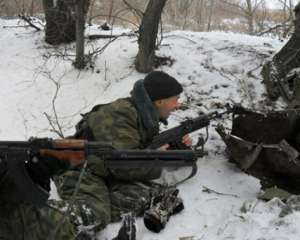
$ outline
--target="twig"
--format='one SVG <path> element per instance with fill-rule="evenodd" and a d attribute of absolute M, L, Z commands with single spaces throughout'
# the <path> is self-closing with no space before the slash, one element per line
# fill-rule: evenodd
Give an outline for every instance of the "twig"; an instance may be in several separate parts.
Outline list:
<path fill-rule="evenodd" d="M 123 2 L 128 8 L 132 10 L 139 19 L 136 19 L 140 21 L 143 17 L 144 13 L 140 10 L 136 8 L 135 8 L 125 0 L 123 0 Z"/>
<path fill-rule="evenodd" d="M 248 77 L 251 77 L 255 79 L 259 79 L 259 80 L 261 79 L 257 77 L 252 73 L 264 65 L 262 63 L 258 65 L 254 68 L 248 71 L 247 74 Z"/>
<path fill-rule="evenodd" d="M 50 116 L 46 113 L 44 111 L 44 114 L 48 120 L 51 127 L 52 127 L 52 131 L 56 133 L 59 137 L 64 138 L 64 134 L 63 133 L 62 128 L 58 119 L 58 116 L 55 103 L 58 95 L 59 89 L 60 91 L 60 86 L 59 82 L 54 80 L 52 77 L 50 72 L 46 72 L 43 74 L 46 74 L 49 79 L 53 82 L 56 88 L 54 95 L 52 99 L 52 107 L 54 115 L 55 121 L 54 119 L 54 123 Z"/>
<path fill-rule="evenodd" d="M 255 105 L 253 101 L 255 99 L 252 95 L 251 97 L 251 93 L 249 87 L 249 86 L 245 81 L 245 80 L 238 77 L 233 73 L 229 71 L 227 73 L 236 79 L 240 84 L 241 88 L 246 95 L 247 95 L 248 99 L 251 103 L 252 107 L 256 106 Z"/>
<path fill-rule="evenodd" d="M 106 83 L 107 79 L 107 62 L 105 60 L 105 72 L 104 70 L 105 75 L 104 78 L 105 76 L 104 80 Z"/>
<path fill-rule="evenodd" d="M 2 28 L 24 28 L 29 27 L 29 25 L 26 25 L 22 26 L 2 26 Z"/>
<path fill-rule="evenodd" d="M 118 38 L 123 36 L 123 34 L 120 35 L 112 38 L 111 39 L 111 40 L 102 47 L 103 48 L 97 49 L 93 52 L 89 54 L 91 57 L 95 55 L 100 54 L 113 42 L 118 39 Z"/>
<path fill-rule="evenodd" d="M 112 23 L 110 24 L 114 25 L 115 20 L 119 18 L 119 15 L 123 12 L 127 11 L 131 11 L 131 8 L 124 8 L 126 9 L 122 9 L 118 11 L 117 11 L 113 17 Z M 136 25 L 135 22 L 134 25 Z"/>
<path fill-rule="evenodd" d="M 269 29 L 263 31 L 256 34 L 257 36 L 261 36 L 263 35 L 271 32 L 278 29 L 279 28 L 284 28 L 289 26 L 291 24 L 287 24 L 287 21 L 286 23 L 278 24 L 274 26 L 269 28 Z"/>
<path fill-rule="evenodd" d="M 120 37 L 126 36 L 128 37 L 135 36 L 137 35 L 133 33 L 129 33 L 127 34 L 116 35 L 112 35 L 96 34 L 87 36 L 87 37 L 89 40 L 102 39 L 106 39 Z"/>
<path fill-rule="evenodd" d="M 37 31 L 41 31 L 41 29 L 32 23 L 30 19 L 29 18 L 22 14 L 18 14 L 19 19 L 20 18 L 29 24 L 29 26 L 37 30 Z"/>
<path fill-rule="evenodd" d="M 163 39 L 163 29 L 162 18 L 160 18 L 160 38 L 156 46 L 156 49 L 160 48 L 158 47 L 161 46 Z M 158 39 L 158 36 L 157 37 Z"/>
<path fill-rule="evenodd" d="M 190 39 L 186 37 L 172 34 L 173 35 L 168 35 L 164 37 L 166 38 L 171 37 L 175 37 L 185 39 L 195 44 L 199 44 L 197 42 Z"/>
<path fill-rule="evenodd" d="M 225 72 L 220 69 L 219 69 L 212 65 L 211 68 L 212 66 L 213 70 L 217 71 L 221 76 L 232 82 L 235 81 L 233 79 L 228 76 L 227 77 L 227 73 L 226 75 Z"/>
<path fill-rule="evenodd" d="M 213 193 L 219 195 L 227 196 L 231 196 L 236 198 L 240 198 L 238 195 L 225 193 L 218 192 L 214 190 L 202 185 L 203 190 L 201 191 L 208 193 Z"/>
<path fill-rule="evenodd" d="M 113 23 L 115 20 L 116 19 L 129 23 L 138 28 L 139 26 L 135 23 L 127 19 L 120 17 L 116 15 L 113 15 L 112 17 L 114 20 L 113 19 Z M 109 15 L 105 14 L 98 14 L 100 15 L 96 15 L 91 18 L 92 19 L 98 17 L 106 17 Z"/>
<path fill-rule="evenodd" d="M 48 115 L 45 111 L 44 114 L 46 117 L 52 129 L 51 131 L 57 134 L 59 137 L 64 138 L 64 134 L 63 136 L 62 133 L 56 129 L 55 125 L 54 125 L 53 121 L 49 115 Z"/>

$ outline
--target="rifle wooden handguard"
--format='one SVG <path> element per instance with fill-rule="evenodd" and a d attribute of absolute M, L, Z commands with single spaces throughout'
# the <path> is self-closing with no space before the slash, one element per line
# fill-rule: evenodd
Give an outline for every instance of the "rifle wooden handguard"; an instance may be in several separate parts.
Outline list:
<path fill-rule="evenodd" d="M 80 151 L 70 150 L 58 150 L 44 149 L 40 149 L 40 155 L 43 156 L 52 157 L 58 159 L 58 160 L 67 161 L 73 166 L 76 166 L 84 163 L 86 159 L 86 156 L 84 150 Z"/>

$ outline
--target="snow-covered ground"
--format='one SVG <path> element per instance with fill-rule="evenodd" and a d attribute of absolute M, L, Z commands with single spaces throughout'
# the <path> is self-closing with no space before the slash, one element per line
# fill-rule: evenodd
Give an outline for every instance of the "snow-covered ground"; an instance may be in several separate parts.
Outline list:
<path fill-rule="evenodd" d="M 58 130 L 57 121 L 65 137 L 74 132 L 74 125 L 80 118 L 80 113 L 88 111 L 95 104 L 108 102 L 120 97 L 128 96 L 135 81 L 145 76 L 136 72 L 133 65 L 138 47 L 136 37 L 120 37 L 110 44 L 91 66 L 80 72 L 74 69 L 72 65 L 75 50 L 73 44 L 54 48 L 44 43 L 44 33 L 28 28 L 23 28 L 23 23 L 16 20 L 0 20 L 0 111 L 1 115 L 0 126 L 0 135 L 2 140 L 22 140 L 34 136 L 58 137 L 54 130 Z M 198 160 L 199 171 L 196 176 L 179 186 L 180 194 L 184 201 L 185 209 L 176 216 L 172 216 L 165 229 L 159 234 L 151 233 L 145 228 L 141 218 L 137 222 L 138 228 L 137 239 L 150 240 L 172 240 L 184 237 L 195 240 L 243 239 L 248 240 L 298 240 L 300 233 L 300 212 L 295 212 L 279 219 L 279 214 L 284 204 L 276 199 L 266 203 L 256 199 L 261 187 L 258 180 L 242 172 L 228 161 L 224 152 L 225 146 L 214 129 L 217 122 L 213 121 L 209 129 L 209 139 L 206 145 L 208 155 Z M 185 107 L 173 114 L 168 127 L 174 126 L 187 117 L 195 117 L 201 111 L 208 113 L 214 111 L 223 111 L 226 103 L 241 103 L 245 106 L 257 109 L 276 108 L 280 107 L 281 103 L 272 104 L 265 99 L 265 92 L 260 74 L 261 63 L 284 44 L 274 39 L 219 32 L 201 32 L 176 31 L 164 34 L 163 42 L 157 54 L 161 56 L 168 56 L 175 60 L 173 66 L 164 66 L 160 68 L 178 79 L 184 86 L 182 101 Z M 190 169 L 180 169 L 172 172 L 165 171 L 163 179 L 170 182 L 181 179 L 189 174 Z M 110 225 L 99 234 L 99 239 L 109 239 L 116 234 L 119 223 Z M 101 48 L 110 40 L 89 41 L 86 52 Z M 99 29 L 94 26 L 86 33 L 99 33 Z M 191 135 L 196 140 L 198 133 L 205 134 L 204 129 Z M 114 34 L 130 31 L 123 29 L 115 29 Z M 230 120 L 220 120 L 230 127 Z M 50 119 L 55 129 L 50 125 Z"/>

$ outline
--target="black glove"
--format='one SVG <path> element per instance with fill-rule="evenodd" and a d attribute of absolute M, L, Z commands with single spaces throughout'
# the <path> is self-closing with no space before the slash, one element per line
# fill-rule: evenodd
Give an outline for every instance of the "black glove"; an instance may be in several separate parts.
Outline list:
<path fill-rule="evenodd" d="M 158 233 L 159 232 L 164 228 L 169 219 L 171 215 L 178 213 L 184 209 L 184 206 L 181 198 L 178 197 L 179 190 L 174 187 L 169 187 L 171 188 L 167 188 L 162 191 L 157 195 L 153 197 L 152 196 L 150 207 L 144 214 L 144 223 L 147 228 L 151 231 Z"/>

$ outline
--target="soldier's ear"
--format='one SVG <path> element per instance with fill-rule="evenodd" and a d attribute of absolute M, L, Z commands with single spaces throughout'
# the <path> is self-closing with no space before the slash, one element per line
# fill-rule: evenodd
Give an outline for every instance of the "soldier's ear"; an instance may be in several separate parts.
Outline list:
<path fill-rule="evenodd" d="M 157 100 L 152 103 L 157 107 L 161 107 L 159 106 L 163 105 L 163 99 L 159 99 L 161 100 Z"/>

